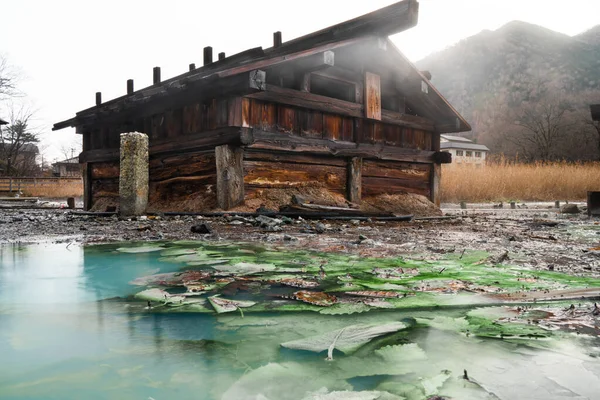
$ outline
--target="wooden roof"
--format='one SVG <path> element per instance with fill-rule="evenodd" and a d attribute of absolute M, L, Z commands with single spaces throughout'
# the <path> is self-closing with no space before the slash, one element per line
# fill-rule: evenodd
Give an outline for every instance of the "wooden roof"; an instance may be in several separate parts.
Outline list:
<path fill-rule="evenodd" d="M 0 125 L 6 125 L 10 123 L 0 118 Z"/>
<path fill-rule="evenodd" d="M 152 114 L 164 110 L 164 99 L 185 92 L 196 95 L 201 92 L 209 96 L 212 88 L 216 94 L 222 94 L 230 85 L 243 83 L 248 84 L 247 77 L 249 72 L 282 68 L 291 63 L 303 63 L 307 65 L 316 62 L 333 64 L 332 52 L 354 47 L 366 53 L 357 53 L 370 61 L 377 62 L 391 71 L 395 82 L 402 82 L 402 93 L 411 100 L 411 105 L 419 115 L 425 116 L 435 122 L 436 130 L 440 132 L 458 132 L 470 130 L 470 126 L 431 84 L 427 78 L 405 57 L 387 37 L 417 25 L 419 3 L 415 0 L 405 0 L 362 16 L 286 42 L 275 41 L 273 48 L 256 47 L 217 61 L 207 63 L 202 67 L 126 95 L 78 112 L 75 117 L 55 124 L 53 130 L 91 125 L 101 118 L 132 116 L 144 108 L 144 114 Z M 264 76 L 256 75 L 250 85 L 259 90 L 268 91 Z M 169 107 L 180 105 L 170 101 Z"/>

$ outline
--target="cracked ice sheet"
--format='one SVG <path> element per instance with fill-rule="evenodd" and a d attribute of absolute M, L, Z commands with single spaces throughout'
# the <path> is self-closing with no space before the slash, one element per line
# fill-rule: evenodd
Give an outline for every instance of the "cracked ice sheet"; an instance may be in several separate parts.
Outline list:
<path fill-rule="evenodd" d="M 552 351 L 538 349 L 528 351 L 523 347 L 500 340 L 479 340 L 465 337 L 459 338 L 447 332 L 431 330 L 424 338 L 416 341 L 425 351 L 429 358 L 428 368 L 435 370 L 447 369 L 453 371 L 467 370 L 469 377 L 477 382 L 489 392 L 504 400 L 521 399 L 539 400 L 556 399 L 580 400 L 597 398 L 600 385 L 599 370 L 596 359 L 586 354 L 583 347 L 576 344 L 561 346 Z"/>

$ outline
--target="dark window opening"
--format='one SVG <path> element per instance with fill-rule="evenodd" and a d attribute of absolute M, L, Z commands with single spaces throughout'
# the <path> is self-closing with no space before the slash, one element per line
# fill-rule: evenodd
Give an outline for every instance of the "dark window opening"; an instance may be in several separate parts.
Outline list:
<path fill-rule="evenodd" d="M 346 101 L 354 102 L 356 101 L 355 90 L 355 86 L 352 84 L 332 79 L 327 78 L 317 75 L 311 75 L 310 88 L 311 93 Z"/>

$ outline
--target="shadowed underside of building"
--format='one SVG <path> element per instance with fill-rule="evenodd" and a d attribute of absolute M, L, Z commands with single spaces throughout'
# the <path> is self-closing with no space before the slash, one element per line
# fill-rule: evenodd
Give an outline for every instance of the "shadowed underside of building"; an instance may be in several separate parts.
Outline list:
<path fill-rule="evenodd" d="M 429 82 L 430 76 L 417 70 L 387 37 L 417 24 L 418 1 L 406 0 L 354 19 L 284 43 L 279 32 L 275 32 L 273 47 L 265 49 L 257 47 L 226 58 L 223 52 L 214 61 L 210 47 L 204 49 L 204 67 L 198 68 L 191 64 L 188 72 L 164 81 L 160 80 L 160 69 L 154 68 L 154 85 L 137 91 L 133 91 L 133 81 L 128 81 L 126 95 L 103 103 L 97 93 L 97 106 L 76 113 L 76 117 L 54 124 L 54 130 L 73 126 L 83 137 L 83 151 L 79 157 L 84 173 L 85 208 L 90 209 L 99 198 L 118 198 L 120 133 L 138 131 L 149 135 L 150 203 L 169 204 L 169 210 L 177 210 L 180 200 L 196 194 L 215 197 L 214 207 L 229 210 L 257 192 L 304 184 L 319 185 L 356 203 L 364 197 L 407 192 L 421 194 L 439 204 L 440 163 L 449 162 L 448 153 L 440 152 L 440 133 L 468 131 L 469 125 Z"/>

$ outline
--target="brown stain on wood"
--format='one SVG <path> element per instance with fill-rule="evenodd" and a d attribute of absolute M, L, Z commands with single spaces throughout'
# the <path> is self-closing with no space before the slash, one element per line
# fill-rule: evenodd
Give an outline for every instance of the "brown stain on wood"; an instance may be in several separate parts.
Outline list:
<path fill-rule="evenodd" d="M 380 76 L 376 74 L 369 72 L 365 72 L 365 117 L 370 119 L 381 120 L 381 83 Z"/>
<path fill-rule="evenodd" d="M 331 114 L 323 114 L 323 138 L 331 140 L 341 140 L 342 136 L 342 117 L 337 115 Z"/>
<path fill-rule="evenodd" d="M 118 178 L 120 174 L 120 170 L 119 163 L 111 162 L 103 162 L 101 163 L 91 163 L 87 166 L 90 169 L 91 179 L 109 179 Z"/>
<path fill-rule="evenodd" d="M 280 162 L 276 163 L 263 161 L 252 161 L 244 160 L 244 183 L 250 187 L 256 188 L 261 187 L 267 188 L 274 187 L 287 187 L 296 184 L 321 184 L 332 190 L 344 192 L 346 183 L 346 170 L 344 167 L 328 166 L 325 169 L 322 165 L 310 164 L 303 164 Z"/>
<path fill-rule="evenodd" d="M 216 166 L 214 152 L 208 153 L 189 153 L 164 157 L 159 157 L 151 158 L 149 164 L 150 181 L 154 182 L 158 182 L 179 177 L 185 177 L 197 175 L 206 176 L 213 176 L 211 183 L 216 183 Z"/>
<path fill-rule="evenodd" d="M 292 107 L 279 105 L 277 108 L 277 127 L 279 131 L 287 133 L 293 133 L 297 131 L 296 110 Z"/>

